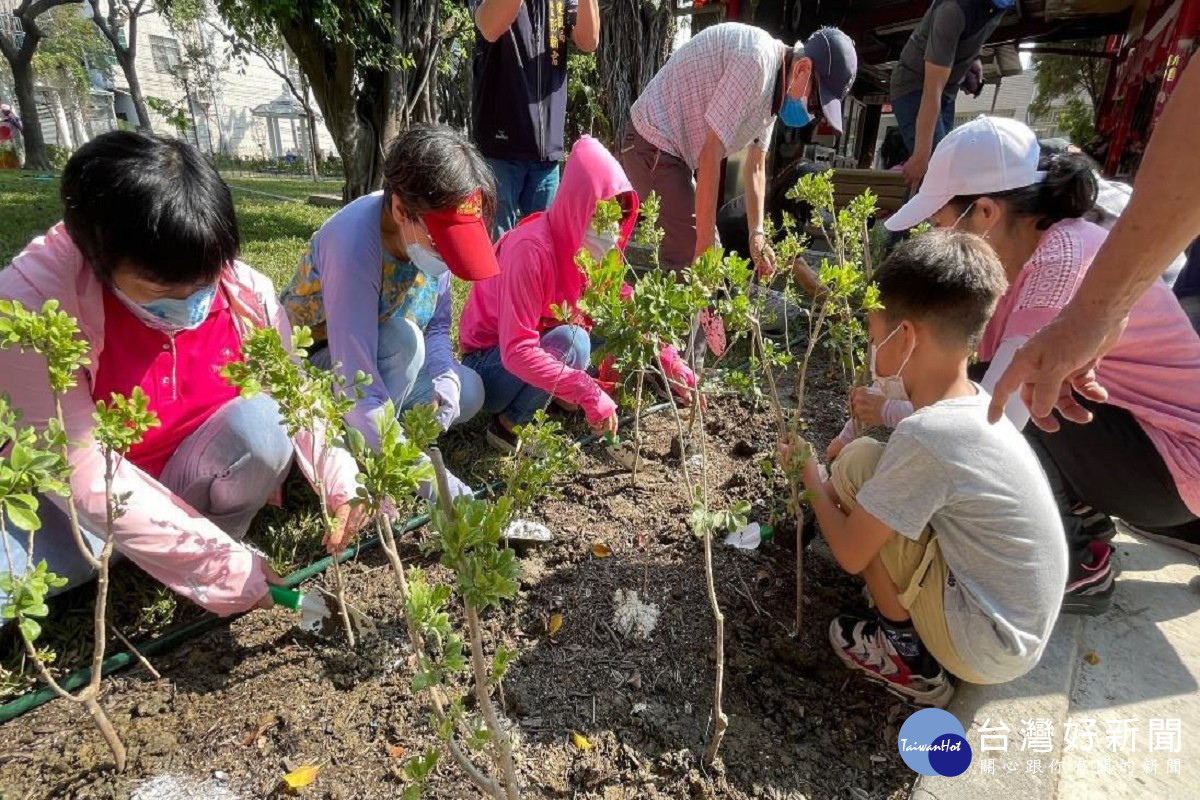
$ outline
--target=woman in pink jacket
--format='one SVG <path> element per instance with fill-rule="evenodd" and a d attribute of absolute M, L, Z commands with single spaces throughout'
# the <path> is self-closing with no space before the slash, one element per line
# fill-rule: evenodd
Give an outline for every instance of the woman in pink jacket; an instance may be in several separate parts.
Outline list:
<path fill-rule="evenodd" d="M 572 148 L 555 198 L 546 212 L 530 215 L 496 244 L 500 275 L 474 284 L 460 320 L 460 342 L 464 364 L 479 373 L 485 388 L 484 409 L 496 415 L 486 434 L 490 445 L 506 451 L 515 448 L 514 426 L 526 423 L 553 398 L 565 407 L 580 407 L 595 433 L 617 433 L 617 406 L 588 370 L 593 344 L 587 324 L 561 324 L 552 309 L 558 304 L 576 308 L 587 281 L 575 263 L 575 256 L 582 247 L 599 259 L 614 247 L 624 249 L 637 219 L 638 198 L 618 162 L 597 140 L 583 135 Z M 618 236 L 598 233 L 591 223 L 599 201 L 616 199 L 624 209 Z M 673 380 L 688 383 L 686 369 L 672 351 L 667 357 Z"/>
<path fill-rule="evenodd" d="M 241 542 L 255 514 L 277 491 L 294 457 L 310 480 L 315 475 L 313 438 L 305 432 L 289 440 L 275 402 L 267 396 L 245 399 L 218 374 L 225 363 L 239 359 L 242 337 L 252 329 L 273 325 L 288 344 L 291 331 L 268 279 L 237 260 L 239 230 L 229 189 L 203 155 L 180 141 L 130 132 L 111 132 L 84 144 L 67 163 L 62 180 L 64 221 L 30 243 L 0 275 L 0 296 L 36 310 L 53 297 L 76 321 L 90 348 L 90 362 L 63 401 L 72 472 L 70 485 L 86 540 L 98 555 L 105 526 L 104 459 L 92 438 L 94 402 L 141 387 L 160 421 L 116 468 L 114 491 L 129 495 L 125 513 L 113 525 L 116 551 L 183 596 L 216 613 L 226 615 L 269 604 L 268 583 L 276 579 L 262 557 Z M 60 497 L 41 496 L 34 557 L 74 586 L 92 578 L 92 569 L 75 544 Z M 10 349 L 0 351 L 2 386 L 27 423 L 43 428 L 55 412 L 42 356 Z M 324 459 L 322 477 L 338 519 L 338 535 L 348 525 L 357 469 L 349 454 L 337 450 Z M 31 566 L 25 537 L 10 524 L 0 570 L 22 572 Z"/>

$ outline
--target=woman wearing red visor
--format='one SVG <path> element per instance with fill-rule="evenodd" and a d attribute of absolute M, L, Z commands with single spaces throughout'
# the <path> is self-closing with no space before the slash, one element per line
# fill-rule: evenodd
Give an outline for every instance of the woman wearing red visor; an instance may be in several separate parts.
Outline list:
<path fill-rule="evenodd" d="M 473 417 L 483 405 L 483 386 L 477 374 L 454 360 L 451 341 L 451 275 L 474 282 L 499 273 L 488 234 L 495 208 L 494 178 L 479 153 L 462 135 L 444 126 L 419 126 L 400 135 L 391 145 L 384 167 L 383 190 L 354 200 L 332 217 L 314 234 L 295 274 L 281 297 L 293 325 L 311 327 L 316 343 L 311 356 L 314 363 L 326 367 L 334 365 L 348 381 L 360 370 L 373 379 L 346 420 L 373 444 L 378 441 L 377 417 L 390 399 L 399 412 L 420 404 L 433 404 L 443 429 Z M 451 489 L 457 494 L 467 489 L 451 476 Z"/>

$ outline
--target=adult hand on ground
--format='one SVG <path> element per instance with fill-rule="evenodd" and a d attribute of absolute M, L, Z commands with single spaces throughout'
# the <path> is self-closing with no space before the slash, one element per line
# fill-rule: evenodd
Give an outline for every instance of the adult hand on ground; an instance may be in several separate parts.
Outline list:
<path fill-rule="evenodd" d="M 448 430 L 451 425 L 460 415 L 461 387 L 457 376 L 453 371 L 449 371 L 432 379 L 435 411 L 435 417 L 443 430 Z"/>
<path fill-rule="evenodd" d="M 769 278 L 774 274 L 776 267 L 776 256 L 763 231 L 753 231 L 750 235 L 750 251 L 751 259 L 755 265 L 760 278 Z"/>
<path fill-rule="evenodd" d="M 914 154 L 904 163 L 902 171 L 903 177 L 911 192 L 917 192 L 928 168 L 930 156 L 921 156 Z"/>
<path fill-rule="evenodd" d="M 883 406 L 886 398 L 879 392 L 868 387 L 856 387 L 851 391 L 850 398 L 851 410 L 853 417 L 866 427 L 875 427 L 883 424 L 882 415 Z"/>
<path fill-rule="evenodd" d="M 1064 313 L 1042 329 L 1019 349 L 993 389 L 988 419 L 994 423 L 1003 416 L 1005 405 L 1012 392 L 1019 391 L 1034 423 L 1047 432 L 1058 431 L 1059 423 L 1051 413 L 1056 409 L 1067 420 L 1079 423 L 1090 422 L 1092 415 L 1076 398 L 1076 394 L 1094 402 L 1106 402 L 1109 394 L 1097 381 L 1095 369 L 1099 359 L 1119 340 L 1127 319 L 1107 322 L 1099 318 L 1085 318 Z"/>
<path fill-rule="evenodd" d="M 350 540 L 365 526 L 367 519 L 362 507 L 348 503 L 344 503 L 335 510 L 332 527 L 326 533 L 323 542 L 328 553 L 333 554 L 339 553 L 344 550 Z"/>

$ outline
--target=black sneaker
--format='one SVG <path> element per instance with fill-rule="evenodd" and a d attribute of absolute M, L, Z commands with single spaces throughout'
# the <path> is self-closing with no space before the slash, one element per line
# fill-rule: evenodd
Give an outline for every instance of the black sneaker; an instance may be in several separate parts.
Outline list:
<path fill-rule="evenodd" d="M 493 418 L 490 423 L 486 432 L 486 442 L 495 449 L 507 453 L 516 453 L 519 441 L 515 433 L 505 428 L 500 422 L 498 418 Z"/>
<path fill-rule="evenodd" d="M 1076 565 L 1071 569 L 1062 605 L 1062 613 L 1084 615 L 1097 615 L 1105 613 L 1111 605 L 1115 586 L 1115 576 L 1113 566 L 1113 547 L 1102 540 L 1093 540 L 1089 545 L 1089 562 Z"/>
<path fill-rule="evenodd" d="M 882 685 L 894 694 L 916 705 L 943 708 L 949 703 L 954 691 L 946 672 L 929 653 L 914 631 L 900 630 L 876 617 L 868 618 L 845 614 L 835 618 L 830 625 L 829 637 L 835 653 L 850 667 L 866 674 L 869 679 Z"/>
<path fill-rule="evenodd" d="M 1079 504 L 1072 508 L 1070 513 L 1082 519 L 1083 533 L 1092 539 L 1097 539 L 1107 542 L 1112 540 L 1117 532 L 1115 521 L 1110 516 L 1087 505 Z"/>

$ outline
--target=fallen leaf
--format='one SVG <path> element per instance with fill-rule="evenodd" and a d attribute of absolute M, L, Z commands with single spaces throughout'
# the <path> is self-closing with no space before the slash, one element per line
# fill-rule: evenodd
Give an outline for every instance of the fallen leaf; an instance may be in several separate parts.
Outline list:
<path fill-rule="evenodd" d="M 241 745 L 245 747 L 253 745 L 264 733 L 278 722 L 278 717 L 275 713 L 270 713 L 261 718 L 255 728 L 246 735 L 241 741 Z"/>
<path fill-rule="evenodd" d="M 303 765 L 284 775 L 282 779 L 289 789 L 297 789 L 305 787 L 313 783 L 318 776 L 321 769 L 321 765 Z"/>
<path fill-rule="evenodd" d="M 1094 651 L 1090 651 L 1084 656 L 1084 660 L 1090 665 L 1094 666 L 1098 665 L 1101 661 L 1100 656 Z"/>
<path fill-rule="evenodd" d="M 639 548 L 646 548 L 648 541 L 646 535 L 643 531 L 639 531 L 636 535 L 636 543 Z"/>
<path fill-rule="evenodd" d="M 389 748 L 388 752 L 391 758 L 399 758 L 403 757 L 406 751 L 405 747 L 401 745 L 396 745 Z"/>
<path fill-rule="evenodd" d="M 597 542 L 592 545 L 592 554 L 597 558 L 607 558 L 613 555 L 612 549 L 606 544 L 602 542 Z"/>
<path fill-rule="evenodd" d="M 561 628 L 563 624 L 563 618 L 562 614 L 556 614 L 551 615 L 548 625 L 548 634 L 551 636 L 555 635 Z"/>
<path fill-rule="evenodd" d="M 593 744 L 582 734 L 572 731 L 572 741 L 576 748 L 585 751 L 591 750 L 593 748 Z"/>
<path fill-rule="evenodd" d="M 642 685 L 642 679 L 640 671 L 636 671 L 627 679 L 626 684 L 636 689 L 640 689 Z"/>

